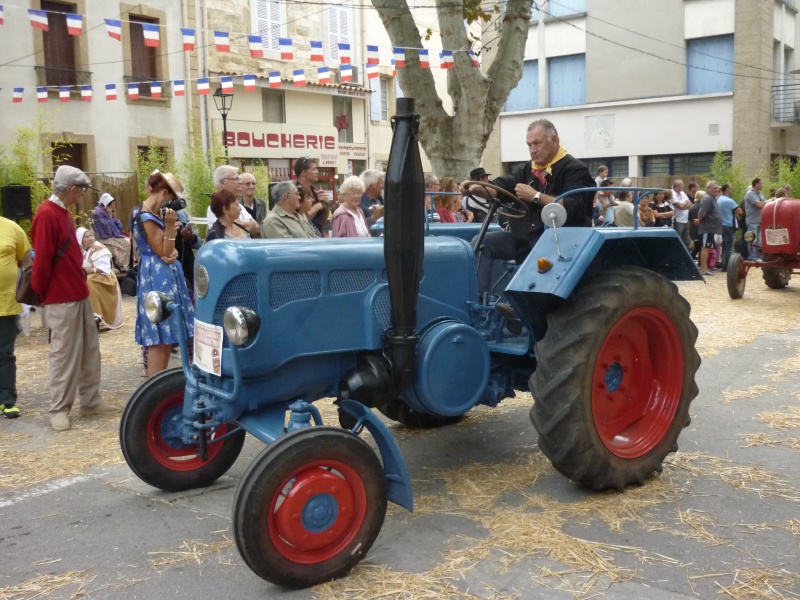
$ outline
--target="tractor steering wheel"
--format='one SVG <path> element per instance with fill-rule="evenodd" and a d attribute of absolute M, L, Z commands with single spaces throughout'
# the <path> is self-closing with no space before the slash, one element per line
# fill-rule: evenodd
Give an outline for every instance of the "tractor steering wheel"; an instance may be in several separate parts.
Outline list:
<path fill-rule="evenodd" d="M 470 181 L 466 182 L 469 186 L 478 185 L 495 191 L 500 195 L 496 198 L 500 201 L 500 206 L 496 209 L 496 214 L 512 219 L 521 219 L 527 216 L 529 212 L 529 207 L 525 202 L 513 194 L 502 188 L 491 183 L 478 181 Z M 488 211 L 490 207 L 490 202 L 486 199 L 474 196 L 470 193 L 467 197 L 478 206 Z"/>

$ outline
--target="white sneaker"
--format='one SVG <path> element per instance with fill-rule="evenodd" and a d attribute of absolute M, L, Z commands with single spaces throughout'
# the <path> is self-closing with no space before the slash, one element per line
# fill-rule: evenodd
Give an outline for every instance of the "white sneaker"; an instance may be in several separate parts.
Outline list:
<path fill-rule="evenodd" d="M 71 426 L 67 412 L 63 411 L 57 413 L 51 417 L 51 426 L 53 430 L 58 431 L 62 431 L 69 430 Z"/>

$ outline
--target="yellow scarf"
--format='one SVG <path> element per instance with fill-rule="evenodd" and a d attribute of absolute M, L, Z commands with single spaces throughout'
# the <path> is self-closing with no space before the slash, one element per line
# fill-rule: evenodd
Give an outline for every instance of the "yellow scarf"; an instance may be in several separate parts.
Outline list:
<path fill-rule="evenodd" d="M 552 160 L 548 163 L 544 165 L 537 165 L 535 162 L 531 161 L 532 169 L 545 172 L 552 175 L 552 166 L 567 155 L 568 151 L 564 147 L 560 145 L 557 152 Z"/>

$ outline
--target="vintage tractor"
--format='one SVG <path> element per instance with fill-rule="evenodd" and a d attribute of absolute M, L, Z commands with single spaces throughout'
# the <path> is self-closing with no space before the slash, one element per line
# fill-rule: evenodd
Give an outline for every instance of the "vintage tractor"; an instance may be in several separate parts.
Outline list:
<path fill-rule="evenodd" d="M 642 484 L 677 447 L 678 434 L 690 422 L 689 405 L 698 392 L 694 377 L 700 363 L 689 305 L 670 281 L 701 278 L 674 230 L 563 228 L 563 206 L 546 207 L 544 218 L 550 226 L 521 266 L 500 266 L 503 280 L 492 297 L 478 300 L 475 250 L 468 240 L 480 232 L 477 225 L 459 237 L 424 234 L 423 179 L 412 98 L 399 99 L 387 175 L 385 236 L 365 239 L 214 241 L 198 251 L 196 271 L 196 313 L 194 365 L 189 363 L 186 344 L 181 347 L 183 368 L 166 371 L 145 382 L 132 396 L 122 418 L 120 436 L 124 455 L 132 470 L 147 483 L 170 492 L 209 485 L 232 467 L 247 432 L 268 445 L 248 468 L 235 493 L 232 521 L 236 544 L 247 565 L 265 580 L 287 587 L 305 587 L 343 575 L 366 555 L 381 529 L 388 501 L 413 510 L 412 486 L 404 460 L 385 423 L 376 413 L 411 427 L 438 427 L 458 420 L 477 404 L 492 406 L 528 388 L 536 400 L 531 412 L 540 448 L 562 474 L 594 491 Z M 147 317 L 158 322 L 182 310 L 169 297 L 152 292 L 146 299 Z M 325 424 L 313 401 L 335 397 L 341 426 Z M 513 215 L 528 208 L 515 197 L 493 200 L 492 208 Z M 377 452 L 359 436 L 365 428 L 372 435 Z"/>
<path fill-rule="evenodd" d="M 731 254 L 727 269 L 727 287 L 731 299 L 741 299 L 744 295 L 747 274 L 751 268 L 761 268 L 765 285 L 773 289 L 782 289 L 787 286 L 792 274 L 800 272 L 800 199 L 780 198 L 765 203 L 761 213 L 761 240 L 756 240 L 755 232 L 745 232 L 744 239 L 748 242 L 760 242 L 757 246 L 757 260 L 747 260 L 739 253 Z"/>

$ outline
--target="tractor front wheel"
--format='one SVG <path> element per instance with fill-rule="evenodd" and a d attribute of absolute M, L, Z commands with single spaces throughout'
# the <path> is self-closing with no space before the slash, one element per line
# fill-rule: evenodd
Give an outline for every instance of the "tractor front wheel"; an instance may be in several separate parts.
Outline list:
<path fill-rule="evenodd" d="M 727 267 L 727 287 L 729 295 L 732 299 L 741 299 L 744 295 L 746 283 L 747 268 L 744 264 L 744 259 L 742 255 L 738 253 L 733 253 L 730 258 Z"/>
<path fill-rule="evenodd" d="M 661 471 L 664 457 L 678 449 L 677 440 L 682 429 L 690 423 L 689 405 L 699 391 L 694 379 L 701 360 L 695 349 L 697 330 L 690 318 L 690 308 L 673 283 L 658 274 L 636 267 L 626 267 L 607 272 L 578 288 L 561 308 L 548 315 L 548 329 L 543 339 L 536 344 L 537 369 L 528 382 L 536 403 L 531 410 L 531 419 L 539 435 L 538 445 L 558 471 L 577 483 L 595 490 L 613 489 L 622 490 L 627 484 L 641 484 L 653 471 Z"/>

